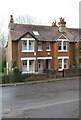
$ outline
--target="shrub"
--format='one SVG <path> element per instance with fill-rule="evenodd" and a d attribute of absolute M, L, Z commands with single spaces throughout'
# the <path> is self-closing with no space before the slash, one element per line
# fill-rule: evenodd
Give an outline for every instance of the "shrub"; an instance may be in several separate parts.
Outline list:
<path fill-rule="evenodd" d="M 22 81 L 21 75 L 19 70 L 18 67 L 16 67 L 14 68 L 13 69 L 14 81 L 17 82 L 18 82 Z"/>

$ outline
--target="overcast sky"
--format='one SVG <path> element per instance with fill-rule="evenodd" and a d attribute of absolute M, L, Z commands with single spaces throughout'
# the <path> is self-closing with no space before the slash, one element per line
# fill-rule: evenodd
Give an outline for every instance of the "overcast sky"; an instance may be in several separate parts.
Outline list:
<path fill-rule="evenodd" d="M 44 25 L 51 25 L 51 23 L 55 20 L 57 20 L 57 24 L 59 22 L 59 18 L 61 17 L 65 18 L 66 23 L 67 22 L 66 26 L 70 28 L 78 28 L 79 26 L 79 1 L 81 0 L 0 0 L 0 24 L 2 21 L 6 28 L 8 26 L 10 15 L 13 13 L 14 18 L 18 16 L 18 15 L 29 14 L 31 16 L 35 17 L 38 22 L 40 23 L 40 22 Z"/>

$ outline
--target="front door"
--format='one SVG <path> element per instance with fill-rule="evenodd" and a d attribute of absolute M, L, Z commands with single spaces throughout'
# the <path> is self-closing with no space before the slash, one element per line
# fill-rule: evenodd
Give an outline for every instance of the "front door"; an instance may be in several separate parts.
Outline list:
<path fill-rule="evenodd" d="M 43 73 L 43 61 L 42 60 L 38 60 L 38 71 L 39 73 Z"/>

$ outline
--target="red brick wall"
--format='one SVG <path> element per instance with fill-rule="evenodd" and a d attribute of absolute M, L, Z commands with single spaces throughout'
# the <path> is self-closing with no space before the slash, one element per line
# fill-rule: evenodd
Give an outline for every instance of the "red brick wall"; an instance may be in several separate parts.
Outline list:
<path fill-rule="evenodd" d="M 51 61 L 51 69 L 55 69 L 57 72 L 58 68 L 58 57 L 61 56 L 69 56 L 68 63 L 69 63 L 69 67 L 70 69 L 70 65 L 74 65 L 74 44 L 73 43 L 69 43 L 68 41 L 68 52 L 63 52 L 65 53 L 61 52 L 58 52 L 58 42 L 52 42 L 50 43 L 51 47 L 51 51 L 47 52 L 49 51 L 46 51 L 46 42 L 43 42 L 43 51 L 38 51 L 37 48 L 37 42 L 35 39 L 35 47 L 34 45 L 35 48 L 36 56 L 33 54 L 35 53 L 28 52 L 30 53 L 26 52 L 27 53 L 23 52 L 22 51 L 22 42 L 20 39 L 18 42 L 18 46 L 17 43 L 15 42 L 13 42 L 13 48 L 12 46 L 13 50 L 13 53 L 12 57 L 13 55 L 13 60 L 17 60 L 16 61 L 18 60 L 18 66 L 21 71 L 22 69 L 21 58 L 23 57 L 52 57 L 53 59 Z M 25 35 L 24 38 L 32 38 L 32 36 L 30 35 L 26 36 L 28 35 Z M 35 63 L 36 67 L 35 65 L 35 69 L 37 72 L 37 61 L 36 59 Z M 43 66 L 45 70 L 46 65 L 46 62 L 44 59 L 44 66 Z M 77 44 L 76 43 L 75 47 L 79 46 Z M 76 60 L 77 62 L 78 64 L 78 59 Z M 47 54 L 50 53 L 50 55 Z M 17 48 L 18 47 L 18 50 Z"/>

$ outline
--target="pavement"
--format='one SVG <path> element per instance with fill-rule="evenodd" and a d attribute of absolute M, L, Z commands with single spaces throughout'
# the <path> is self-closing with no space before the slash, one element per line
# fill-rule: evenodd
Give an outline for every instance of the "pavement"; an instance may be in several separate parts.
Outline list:
<path fill-rule="evenodd" d="M 29 84 L 36 84 L 40 83 L 53 82 L 57 81 L 70 80 L 75 80 L 73 79 L 79 80 L 81 77 L 68 77 L 64 78 L 60 77 L 61 78 L 52 78 L 44 80 L 37 80 L 39 81 L 35 80 L 37 81 L 32 81 L 28 82 L 27 80 L 27 82 L 23 82 L 13 83 L 4 84 L 0 84 L 0 87 L 15 86 Z"/>

